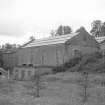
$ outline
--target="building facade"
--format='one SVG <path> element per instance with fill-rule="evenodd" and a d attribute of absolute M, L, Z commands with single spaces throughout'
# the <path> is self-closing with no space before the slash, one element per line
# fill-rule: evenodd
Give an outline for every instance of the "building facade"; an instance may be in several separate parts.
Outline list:
<path fill-rule="evenodd" d="M 74 57 L 76 52 L 81 52 L 82 54 L 91 53 L 95 52 L 99 50 L 99 46 L 97 41 L 91 36 L 90 37 L 89 33 L 84 30 L 81 30 L 80 32 L 72 34 L 60 36 L 51 37 L 43 39 L 35 40 L 30 43 L 27 44 L 16 51 L 16 53 L 11 54 L 7 56 L 5 55 L 4 59 L 8 59 L 7 62 L 9 61 L 9 62 L 8 65 L 12 65 L 12 67 L 15 67 L 14 73 L 15 75 L 16 76 L 20 78 L 29 78 L 28 76 L 30 75 L 29 71 L 32 71 L 34 70 L 29 67 L 29 65 L 38 66 L 45 66 L 46 68 L 40 68 L 41 72 L 51 71 L 51 68 L 47 68 L 48 65 L 49 66 L 56 66 L 61 65 L 68 61 L 70 59 Z M 15 66 L 19 67 L 19 69 L 18 70 Z M 26 65 L 28 69 L 26 70 Z M 34 75 L 34 73 L 30 73 Z M 10 61 L 8 60 L 12 60 Z M 24 73 L 24 77 L 23 75 Z M 28 74 L 29 72 L 29 75 Z"/>

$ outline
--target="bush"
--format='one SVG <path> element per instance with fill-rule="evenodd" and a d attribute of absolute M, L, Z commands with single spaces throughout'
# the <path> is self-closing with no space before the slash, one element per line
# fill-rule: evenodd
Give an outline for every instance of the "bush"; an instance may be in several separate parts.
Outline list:
<path fill-rule="evenodd" d="M 68 69 L 73 67 L 77 64 L 78 64 L 81 59 L 81 57 L 76 57 L 71 59 L 67 62 L 66 62 L 62 65 L 56 67 L 51 71 L 54 73 L 60 72 L 64 72 L 68 70 Z"/>
<path fill-rule="evenodd" d="M 82 70 L 87 68 L 87 67 L 91 69 L 87 69 L 88 70 L 92 69 L 90 70 L 93 71 L 91 72 L 100 70 L 101 72 L 100 67 L 104 68 L 103 67 L 102 61 L 103 62 L 102 60 L 103 56 L 101 52 L 94 52 L 96 53 L 86 54 L 79 57 L 75 57 L 71 59 L 67 62 L 66 62 L 62 65 L 56 67 L 51 71 L 54 73 L 60 72 L 64 72 L 71 68 L 76 67 L 76 66 L 77 65 L 81 65 L 82 66 L 77 66 L 78 67 L 76 70 L 79 72 L 80 71 L 84 71 Z M 99 65 L 99 63 L 101 59 L 101 63 Z"/>
<path fill-rule="evenodd" d="M 104 67 L 103 60 L 103 56 L 101 52 L 96 52 L 94 53 L 88 54 L 83 56 L 82 61 L 81 59 L 81 64 L 78 70 L 80 71 L 84 71 L 85 70 L 91 72 L 96 72 L 94 73 L 99 72 L 104 68 L 103 65 Z"/>
<path fill-rule="evenodd" d="M 102 58 L 103 56 L 102 52 L 96 52 L 92 54 L 94 57 L 98 58 Z"/>
<path fill-rule="evenodd" d="M 97 62 L 97 58 L 93 57 L 88 57 L 85 63 L 84 62 L 85 65 L 90 63 L 94 63 Z"/>
<path fill-rule="evenodd" d="M 82 57 L 76 57 L 69 60 L 69 61 L 64 64 L 64 68 L 69 69 L 67 68 L 72 68 L 73 67 L 80 62 L 81 58 Z"/>
<path fill-rule="evenodd" d="M 55 75 L 55 73 L 60 72 L 65 72 L 67 70 L 62 66 L 58 66 L 54 68 L 53 69 L 52 71 Z"/>
<path fill-rule="evenodd" d="M 101 52 L 96 52 L 85 56 L 84 54 L 85 59 L 87 56 L 87 62 L 86 60 L 85 64 L 91 63 L 94 63 L 98 61 L 98 60 L 103 58 L 103 56 Z"/>

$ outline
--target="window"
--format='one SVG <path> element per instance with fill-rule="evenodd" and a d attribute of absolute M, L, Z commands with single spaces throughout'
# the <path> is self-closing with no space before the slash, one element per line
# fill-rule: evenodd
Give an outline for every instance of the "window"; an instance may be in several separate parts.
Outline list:
<path fill-rule="evenodd" d="M 61 50 L 57 50 L 56 54 L 57 52 L 56 56 L 57 64 L 62 64 L 63 62 L 63 56 Z"/>
<path fill-rule="evenodd" d="M 81 52 L 79 49 L 73 49 L 73 55 L 76 56 L 81 56 L 82 53 Z"/>
<path fill-rule="evenodd" d="M 42 65 L 46 65 L 47 63 L 47 56 L 48 56 L 46 52 L 44 50 L 41 56 L 41 63 Z"/>

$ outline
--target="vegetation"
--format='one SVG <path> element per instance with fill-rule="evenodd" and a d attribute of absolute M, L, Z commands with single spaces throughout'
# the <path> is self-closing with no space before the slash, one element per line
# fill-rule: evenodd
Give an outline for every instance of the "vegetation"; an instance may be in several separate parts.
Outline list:
<path fill-rule="evenodd" d="M 104 104 L 105 105 L 105 78 L 105 57 L 101 52 L 97 52 L 90 54 L 81 55 L 77 50 L 76 52 L 81 56 L 76 56 L 63 64 L 56 67 L 52 70 L 54 74 L 44 75 L 40 75 L 39 71 L 40 70 L 36 71 L 35 75 L 30 79 L 33 81 L 22 81 L 6 80 L 2 80 L 0 77 L 0 105 L 35 105 L 33 104 L 41 105 L 45 104 L 46 105 L 81 105 L 78 100 L 79 100 L 78 97 L 82 99 L 81 103 L 85 105 L 89 100 L 91 102 L 86 105 L 100 105 Z M 97 37 L 98 36 L 105 36 L 105 23 L 100 20 L 96 20 L 92 22 L 92 28 L 90 32 L 93 36 Z M 61 25 L 55 30 L 51 30 L 51 35 L 54 36 L 59 36 L 66 35 L 72 33 L 72 28 L 69 26 L 65 26 Z M 9 50 L 13 49 L 17 49 L 21 45 L 7 43 L 6 44 L 1 46 L 1 49 L 6 51 Z M 30 42 L 36 39 L 32 36 L 30 36 L 29 41 Z M 44 77 L 46 80 L 46 84 L 48 85 L 45 89 L 45 85 L 43 79 Z M 79 32 L 80 29 L 85 29 L 84 27 L 80 27 L 76 32 Z M 1 58 L 0 61 L 2 65 L 3 63 L 2 59 Z M 90 83 L 94 85 L 94 87 L 91 87 Z M 84 36 L 84 41 L 86 41 L 86 39 Z M 79 96 L 76 94 L 80 93 Z M 98 78 L 97 76 L 98 73 Z M 37 99 L 34 98 L 39 98 Z M 91 100 L 88 99 L 90 98 Z M 96 99 L 95 101 L 93 100 Z"/>
<path fill-rule="evenodd" d="M 28 88 L 34 90 L 32 92 L 33 96 L 39 98 L 40 96 L 40 90 L 44 88 L 45 88 L 44 82 L 42 78 L 42 76 L 39 71 L 40 70 L 36 70 L 35 73 L 31 78 L 32 83 L 31 83 L 29 87 L 28 85 Z"/>
<path fill-rule="evenodd" d="M 104 57 L 101 52 L 94 52 L 96 53 L 81 55 L 83 56 L 78 56 L 71 59 L 67 62 L 66 62 L 62 65 L 56 67 L 52 70 L 54 74 L 55 73 L 60 72 L 64 72 L 69 70 L 70 71 L 76 72 L 77 70 L 79 72 L 84 71 L 84 68 L 87 68 L 88 72 L 96 72 L 100 71 L 101 72 L 105 72 L 103 70 L 105 66 L 104 65 L 104 61 L 103 57 Z M 74 68 L 76 69 L 71 69 Z"/>
<path fill-rule="evenodd" d="M 8 50 L 15 49 L 21 46 L 18 44 L 13 44 L 7 43 L 1 46 L 2 51 L 3 50 Z"/>
<path fill-rule="evenodd" d="M 97 37 L 101 36 L 105 36 L 105 22 L 103 22 L 100 20 L 94 20 L 91 24 L 91 28 L 90 32 L 92 35 L 93 36 Z M 50 34 L 52 35 L 50 36 L 54 36 L 63 35 L 70 34 L 72 32 L 72 28 L 69 26 L 65 26 L 61 25 L 55 30 L 51 30 Z M 77 33 L 79 29 L 82 28 L 84 28 L 84 26 L 82 26 L 78 29 L 76 31 Z"/>
<path fill-rule="evenodd" d="M 35 37 L 34 36 L 30 36 L 29 39 L 31 41 L 35 40 Z"/>
<path fill-rule="evenodd" d="M 40 97 L 33 97 L 31 85 L 33 83 L 30 81 L 14 81 L 8 82 L 8 80 L 0 80 L 1 85 L 0 86 L 0 105 L 38 105 L 36 104 L 45 105 L 85 105 L 104 105 L 105 103 L 105 98 L 104 100 L 105 94 L 104 95 L 105 88 L 101 86 L 101 82 L 103 78 L 100 74 L 90 74 L 90 73 L 87 75 L 75 72 L 66 72 L 64 73 L 60 73 L 52 75 L 52 74 L 44 76 L 43 78 L 47 81 L 46 82 L 47 87 L 42 89 L 40 92 Z M 10 90 L 12 85 L 12 87 L 13 90 Z M 92 86 L 89 85 L 90 83 Z M 81 82 L 80 80 L 81 77 Z M 10 84 L 11 86 L 9 86 Z M 87 84 L 88 83 L 88 86 Z"/>
<path fill-rule="evenodd" d="M 51 34 L 50 32 L 51 36 L 58 36 L 70 34 L 72 31 L 71 27 L 69 26 L 65 26 L 61 25 L 56 29 L 58 30 L 53 31 L 55 30 L 51 30 Z"/>
<path fill-rule="evenodd" d="M 67 62 L 66 62 L 63 64 L 54 68 L 52 71 L 54 73 L 60 72 L 64 72 L 78 64 L 81 59 L 81 57 L 75 57 L 71 59 Z"/>
<path fill-rule="evenodd" d="M 90 32 L 93 36 L 97 37 L 101 36 L 105 36 L 105 22 L 103 22 L 100 20 L 96 20 L 91 23 L 92 28 Z"/>
<path fill-rule="evenodd" d="M 0 46 L 2 50 L 6 50 L 4 51 L 10 50 L 14 50 L 20 47 L 22 45 L 17 44 L 13 44 L 7 43 L 5 44 L 4 44 L 1 46 Z M 35 40 L 35 37 L 34 36 L 30 36 L 29 38 L 29 42 Z"/>
<path fill-rule="evenodd" d="M 79 84 L 82 89 L 81 94 L 80 92 L 80 97 L 83 99 L 81 100 L 84 104 L 85 103 L 87 102 L 89 97 L 88 90 L 90 84 L 89 83 L 89 76 L 88 72 L 83 72 L 82 71 L 80 80 Z"/>

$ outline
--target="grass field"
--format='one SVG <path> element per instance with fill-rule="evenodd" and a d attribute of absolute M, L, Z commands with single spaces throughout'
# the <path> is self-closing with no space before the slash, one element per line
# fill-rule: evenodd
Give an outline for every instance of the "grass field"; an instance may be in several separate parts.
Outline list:
<path fill-rule="evenodd" d="M 64 73 L 59 73 L 54 75 L 50 75 L 44 76 L 42 78 L 44 85 L 40 91 L 40 98 L 33 97 L 35 92 L 35 89 L 32 88 L 32 84 L 34 84 L 30 81 L 26 81 L 22 82 L 22 81 L 4 80 L 0 80 L 0 105 L 84 105 L 82 101 L 83 97 L 83 88 L 80 84 L 80 80 L 81 76 L 79 73 L 74 73 L 66 72 Z M 103 80 L 103 84 L 104 82 L 104 74 L 90 74 L 89 77 L 89 86 L 87 89 L 88 99 L 85 104 L 86 105 L 105 105 L 105 87 L 101 84 Z"/>

